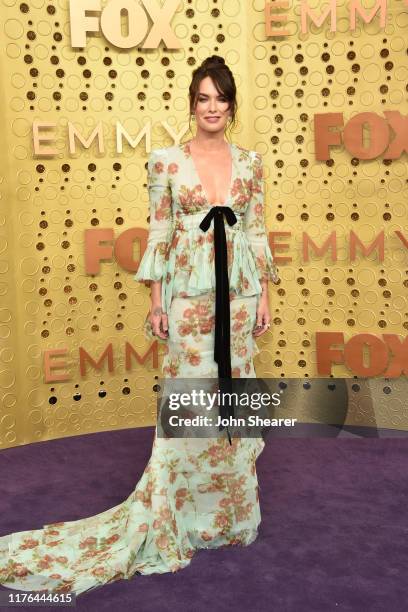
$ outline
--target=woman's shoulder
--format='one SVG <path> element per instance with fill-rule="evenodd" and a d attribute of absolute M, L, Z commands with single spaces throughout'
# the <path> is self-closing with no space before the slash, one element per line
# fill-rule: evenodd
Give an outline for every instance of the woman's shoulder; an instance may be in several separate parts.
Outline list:
<path fill-rule="evenodd" d="M 159 148 L 151 149 L 149 156 L 151 159 L 162 158 L 168 157 L 167 156 L 167 148 L 169 147 L 163 147 Z"/>
<path fill-rule="evenodd" d="M 242 160 L 246 160 L 253 163 L 258 164 L 262 164 L 262 155 L 258 152 L 256 150 L 252 150 L 241 146 L 237 144 L 233 145 L 235 146 L 239 154 L 239 159 Z"/>
<path fill-rule="evenodd" d="M 185 145 L 183 143 L 152 149 L 150 153 L 150 157 L 154 159 L 168 160 L 169 163 L 183 153 L 183 149 Z"/>

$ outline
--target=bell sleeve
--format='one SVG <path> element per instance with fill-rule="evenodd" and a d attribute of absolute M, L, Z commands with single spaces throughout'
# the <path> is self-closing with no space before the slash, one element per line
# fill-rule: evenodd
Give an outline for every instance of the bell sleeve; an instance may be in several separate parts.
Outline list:
<path fill-rule="evenodd" d="M 259 281 L 271 280 L 275 283 L 279 282 L 278 272 L 270 249 L 265 225 L 263 164 L 262 157 L 258 152 L 254 151 L 252 154 L 253 173 L 251 195 L 250 201 L 245 212 L 244 221 L 244 228 L 255 264 L 258 275 Z"/>
<path fill-rule="evenodd" d="M 168 180 L 168 169 L 167 154 L 164 148 L 151 151 L 148 162 L 147 183 L 149 198 L 150 221 L 147 247 L 140 262 L 138 270 L 134 277 L 135 281 L 144 282 L 150 287 L 151 281 L 162 280 L 165 272 L 166 253 L 172 225 L 172 200 L 171 187 Z"/>

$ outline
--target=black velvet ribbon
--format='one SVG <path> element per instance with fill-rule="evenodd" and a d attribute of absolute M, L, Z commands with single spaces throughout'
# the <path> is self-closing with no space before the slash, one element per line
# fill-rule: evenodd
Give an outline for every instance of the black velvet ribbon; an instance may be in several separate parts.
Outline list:
<path fill-rule="evenodd" d="M 230 333 L 230 310 L 227 245 L 224 221 L 224 216 L 230 227 L 237 223 L 237 218 L 233 210 L 229 206 L 222 205 L 220 206 L 212 206 L 207 214 L 201 222 L 199 226 L 205 233 L 209 228 L 212 220 L 214 220 L 214 243 L 216 287 L 215 328 L 214 353 L 214 359 L 218 366 L 218 373 L 221 398 L 225 392 L 231 392 L 232 387 Z M 234 414 L 233 409 L 229 402 L 222 401 L 220 408 L 220 414 L 222 418 L 228 418 Z M 228 438 L 231 445 L 231 436 L 227 425 Z M 221 424 L 219 430 L 224 428 Z"/>

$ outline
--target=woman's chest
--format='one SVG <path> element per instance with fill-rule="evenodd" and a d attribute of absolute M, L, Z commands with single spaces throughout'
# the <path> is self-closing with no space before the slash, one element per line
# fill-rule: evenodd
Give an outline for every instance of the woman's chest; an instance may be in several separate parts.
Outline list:
<path fill-rule="evenodd" d="M 214 206 L 228 204 L 231 196 L 231 189 L 234 179 L 234 165 L 232 162 L 232 156 L 229 149 L 229 156 L 211 155 L 207 154 L 194 159 L 191 165 L 194 166 L 193 170 L 193 174 L 201 186 L 207 203 Z"/>
<path fill-rule="evenodd" d="M 181 214 L 196 213 L 212 206 L 214 193 L 222 193 L 223 205 L 228 205 L 236 211 L 244 213 L 252 196 L 254 187 L 253 174 L 253 168 L 250 161 L 245 158 L 241 160 L 234 152 L 230 169 L 226 167 L 217 173 L 217 177 L 211 177 L 207 170 L 201 165 L 194 166 L 191 157 L 183 156 L 182 150 L 179 155 L 169 157 L 168 174 L 172 197 L 173 214 Z M 229 186 L 226 185 L 229 178 Z"/>

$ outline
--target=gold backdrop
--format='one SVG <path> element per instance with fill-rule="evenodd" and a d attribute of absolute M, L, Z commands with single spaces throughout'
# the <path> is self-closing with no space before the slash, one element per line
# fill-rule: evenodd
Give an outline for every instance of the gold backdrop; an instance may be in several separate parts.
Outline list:
<path fill-rule="evenodd" d="M 0 363 L 0 446 L 4 448 L 25 443 L 97 431 L 152 425 L 155 419 L 155 382 L 161 371 L 152 351 L 144 361 L 133 357 L 126 363 L 126 347 L 131 346 L 142 358 L 151 347 L 140 331 L 150 302 L 148 288 L 134 281 L 134 270 L 124 267 L 113 257 L 101 262 L 98 274 L 88 274 L 85 267 L 85 230 L 110 230 L 116 239 L 130 228 L 147 228 L 146 162 L 150 149 L 173 144 L 172 131 L 178 138 L 188 134 L 188 89 L 193 69 L 211 53 L 223 55 L 234 73 L 239 94 L 239 123 L 231 140 L 263 154 L 265 166 L 267 230 L 291 233 L 275 240 L 289 246 L 276 251 L 280 273 L 281 285 L 270 285 L 272 328 L 257 341 L 261 352 L 256 359 L 257 376 L 317 377 L 315 337 L 316 331 L 342 331 L 346 339 L 358 333 L 407 335 L 406 250 L 394 231 L 407 232 L 407 188 L 406 153 L 391 161 L 382 156 L 369 160 L 355 159 L 343 145 L 331 148 L 331 160 L 316 161 L 314 123 L 315 114 L 343 113 L 345 125 L 356 113 L 394 111 L 407 114 L 407 5 L 397 0 L 389 1 L 385 28 L 376 17 L 368 25 L 357 19 L 356 31 L 350 31 L 348 2 L 337 3 L 337 32 L 332 32 L 327 22 L 302 35 L 299 2 L 286 9 L 288 36 L 265 36 L 264 0 L 191 0 L 180 2 L 170 25 L 182 43 L 179 49 L 117 48 L 102 35 L 87 35 L 85 48 L 71 48 L 68 0 L 1 0 L 2 52 L 1 56 Z M 353 230 L 365 244 L 385 230 L 385 260 L 379 264 L 375 253 L 349 262 L 349 232 Z M 320 246 L 334 229 L 337 235 L 338 261 L 333 262 L 328 254 L 304 262 L 302 250 L 303 231 Z M 104 151 L 94 142 L 87 148 L 76 138 L 76 153 L 69 152 L 68 122 L 86 138 L 101 122 Z M 34 154 L 33 125 L 53 139 L 40 147 L 52 146 L 57 152 L 48 156 Z M 117 148 L 116 129 L 119 122 L 132 137 L 147 130 L 135 147 L 124 141 L 122 152 Z M 59 360 L 66 365 L 51 372 L 65 375 L 65 380 L 46 382 L 45 368 Z M 92 359 L 81 374 L 79 357 L 84 349 Z M 96 365 L 109 345 L 114 366 L 109 370 L 107 359 Z M 334 366 L 334 375 L 353 377 L 345 366 Z M 328 3 L 308 2 L 317 13 Z M 139 256 L 137 239 L 133 253 L 136 264 Z M 56 127 L 40 128 L 44 123 L 54 123 Z"/>

